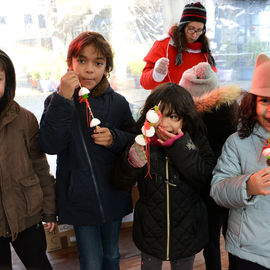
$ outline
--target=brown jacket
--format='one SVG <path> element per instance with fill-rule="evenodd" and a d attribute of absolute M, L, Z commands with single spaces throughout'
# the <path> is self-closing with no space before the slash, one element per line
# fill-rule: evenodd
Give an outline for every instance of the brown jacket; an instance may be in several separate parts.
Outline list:
<path fill-rule="evenodd" d="M 49 173 L 49 168 L 45 154 L 40 151 L 38 145 L 39 126 L 36 117 L 29 111 L 19 106 L 15 101 L 11 101 L 6 109 L 0 116 L 0 236 L 12 236 L 13 241 L 16 238 L 18 233 L 35 224 L 39 223 L 41 220 L 46 221 L 55 221 L 56 208 L 55 197 L 55 183 L 54 179 Z"/>

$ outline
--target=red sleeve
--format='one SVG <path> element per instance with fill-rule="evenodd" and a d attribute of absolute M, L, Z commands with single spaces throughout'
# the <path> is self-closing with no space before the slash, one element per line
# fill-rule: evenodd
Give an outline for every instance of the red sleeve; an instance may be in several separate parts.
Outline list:
<path fill-rule="evenodd" d="M 169 40 L 169 38 L 166 39 L 162 41 L 155 41 L 155 42 L 150 50 L 143 60 L 147 63 L 146 64 L 142 72 L 140 79 L 141 86 L 145 89 L 149 90 L 153 89 L 161 83 L 162 82 L 157 82 L 153 80 L 153 76 L 152 76 L 155 64 L 157 60 L 163 57 L 166 57 L 166 50 Z"/>

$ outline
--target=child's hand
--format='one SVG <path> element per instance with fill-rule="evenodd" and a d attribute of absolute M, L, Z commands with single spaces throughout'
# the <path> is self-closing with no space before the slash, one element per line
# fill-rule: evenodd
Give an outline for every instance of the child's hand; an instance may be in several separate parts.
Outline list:
<path fill-rule="evenodd" d="M 94 134 L 91 135 L 91 136 L 96 144 L 101 145 L 107 147 L 111 146 L 113 142 L 113 137 L 109 129 L 105 127 L 101 127 L 97 126 L 96 127 L 94 130 Z"/>
<path fill-rule="evenodd" d="M 52 232 L 55 226 L 55 222 L 46 222 L 42 224 L 44 225 L 43 226 L 45 230 L 49 230 L 49 232 Z"/>
<path fill-rule="evenodd" d="M 73 71 L 68 71 L 61 79 L 60 83 L 59 92 L 60 95 L 68 99 L 71 99 L 73 96 L 75 89 L 79 87 L 80 85 L 79 79 L 77 73 L 76 73 Z"/>
<path fill-rule="evenodd" d="M 129 151 L 129 161 L 133 167 L 138 168 L 140 168 L 144 166 L 147 162 L 147 160 L 145 152 L 144 147 L 140 145 L 135 142 L 131 147 Z"/>
<path fill-rule="evenodd" d="M 158 141 L 162 144 L 163 144 L 167 141 L 171 139 L 172 139 L 177 136 L 178 137 L 179 135 L 183 135 L 183 133 L 181 129 L 178 129 L 177 134 L 176 134 L 169 132 L 165 129 L 160 126 L 159 126 L 156 131 L 156 134 L 158 138 Z"/>
<path fill-rule="evenodd" d="M 256 173 L 253 174 L 247 182 L 246 185 L 247 195 L 248 197 L 252 195 L 263 195 L 265 196 L 270 194 L 270 167 L 261 170 Z"/>

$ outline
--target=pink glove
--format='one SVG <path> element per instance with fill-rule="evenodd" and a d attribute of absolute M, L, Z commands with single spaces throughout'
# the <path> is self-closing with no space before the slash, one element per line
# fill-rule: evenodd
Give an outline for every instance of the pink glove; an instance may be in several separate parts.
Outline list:
<path fill-rule="evenodd" d="M 140 168 L 144 166 L 147 162 L 147 160 L 145 152 L 144 147 L 139 145 L 135 142 L 131 147 L 129 151 L 129 155 L 128 160 L 131 165 L 136 168 Z"/>

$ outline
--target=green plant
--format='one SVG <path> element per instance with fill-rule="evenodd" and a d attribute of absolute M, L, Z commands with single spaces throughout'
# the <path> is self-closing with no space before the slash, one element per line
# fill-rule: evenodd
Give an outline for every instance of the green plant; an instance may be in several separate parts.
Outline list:
<path fill-rule="evenodd" d="M 41 74 L 40 71 L 36 70 L 32 70 L 34 71 L 30 71 L 29 74 L 32 79 L 39 80 L 41 78 Z"/>
<path fill-rule="evenodd" d="M 257 37 L 253 37 L 249 39 L 246 44 L 246 50 L 248 54 L 248 58 L 247 62 L 248 66 L 254 66 L 258 55 L 261 53 L 265 53 L 269 48 L 269 44 L 266 42 L 264 42 L 260 41 Z"/>
<path fill-rule="evenodd" d="M 128 64 L 128 68 L 129 72 L 133 75 L 139 75 L 141 74 L 143 69 L 145 65 L 145 62 L 142 60 L 137 60 L 133 61 L 130 61 Z"/>
<path fill-rule="evenodd" d="M 220 53 L 223 57 L 224 61 L 223 68 L 227 69 L 231 69 L 234 67 L 235 63 L 237 60 L 237 45 L 229 40 L 226 42 L 221 46 Z"/>

